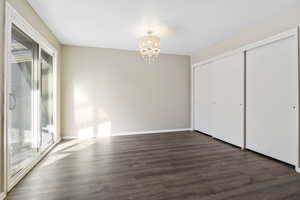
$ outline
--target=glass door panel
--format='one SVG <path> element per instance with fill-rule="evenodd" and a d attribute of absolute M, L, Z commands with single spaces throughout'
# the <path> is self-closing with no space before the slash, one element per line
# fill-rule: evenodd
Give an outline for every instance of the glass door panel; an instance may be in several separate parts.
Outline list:
<path fill-rule="evenodd" d="M 42 151 L 46 149 L 53 144 L 54 144 L 54 134 L 53 113 L 53 57 L 43 50 L 41 50 L 41 66 L 40 71 L 41 69 L 40 78 L 40 83 L 41 87 L 40 88 L 41 96 L 40 100 L 41 114 L 40 118 L 41 122 L 40 124 L 41 130 L 41 143 L 40 143 Z"/>
<path fill-rule="evenodd" d="M 35 109 L 34 105 L 35 79 L 34 75 L 36 63 L 38 59 L 38 44 L 36 43 L 29 37 L 15 26 L 13 26 L 12 31 L 10 49 L 7 85 L 7 128 L 8 140 L 9 162 L 9 176 L 12 177 L 31 163 L 37 154 L 37 137 L 35 136 L 34 125 L 34 117 Z"/>

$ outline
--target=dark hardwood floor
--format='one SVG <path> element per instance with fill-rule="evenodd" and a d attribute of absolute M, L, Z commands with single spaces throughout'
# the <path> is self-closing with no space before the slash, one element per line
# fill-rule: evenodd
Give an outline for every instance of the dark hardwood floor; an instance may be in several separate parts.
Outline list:
<path fill-rule="evenodd" d="M 290 166 L 249 151 L 244 151 L 225 143 L 215 140 L 208 136 L 193 132 L 181 132 L 179 133 L 171 133 L 103 138 L 80 141 L 65 141 L 61 144 L 9 193 L 8 200 L 197 200 L 221 200 L 225 199 L 236 200 L 300 200 L 300 175 Z"/>

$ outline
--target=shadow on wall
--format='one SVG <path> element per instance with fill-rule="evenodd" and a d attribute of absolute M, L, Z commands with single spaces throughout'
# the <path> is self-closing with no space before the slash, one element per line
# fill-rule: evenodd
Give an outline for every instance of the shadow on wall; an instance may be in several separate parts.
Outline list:
<path fill-rule="evenodd" d="M 97 108 L 95 108 L 91 105 L 95 105 L 91 101 L 87 96 L 84 91 L 77 86 L 77 87 L 74 88 L 74 105 L 73 109 L 74 115 L 74 122 L 76 126 L 77 136 L 80 139 L 84 139 L 96 137 L 106 137 L 111 135 L 111 122 L 109 117 L 107 113 L 101 109 Z"/>

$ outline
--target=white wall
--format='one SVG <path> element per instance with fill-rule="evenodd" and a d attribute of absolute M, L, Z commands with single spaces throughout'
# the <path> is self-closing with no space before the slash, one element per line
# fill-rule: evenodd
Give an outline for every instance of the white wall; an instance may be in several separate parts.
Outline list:
<path fill-rule="evenodd" d="M 190 128 L 190 56 L 165 55 L 161 55 L 157 64 L 147 65 L 138 52 L 134 51 L 79 47 L 71 46 L 63 46 L 62 91 L 62 130 L 63 136 L 83 137 L 121 133 L 128 132 L 136 132 L 156 130 L 177 129 Z"/>
<path fill-rule="evenodd" d="M 231 37 L 217 43 L 209 47 L 200 50 L 194 53 L 191 57 L 191 63 L 196 63 L 210 58 L 221 54 L 227 51 L 239 48 L 245 45 L 258 41 L 277 34 L 296 27 L 300 22 L 300 12 L 298 8 L 289 10 L 288 12 L 283 13 L 279 16 L 275 16 L 271 18 L 266 19 L 260 23 L 253 27 L 250 27 L 246 30 L 241 31 L 241 32 L 236 34 Z"/>

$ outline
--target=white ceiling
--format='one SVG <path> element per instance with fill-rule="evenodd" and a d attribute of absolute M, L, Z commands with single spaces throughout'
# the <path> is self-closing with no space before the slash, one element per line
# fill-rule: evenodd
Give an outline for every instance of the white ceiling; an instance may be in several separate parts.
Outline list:
<path fill-rule="evenodd" d="M 134 50 L 138 50 L 138 38 L 145 33 L 148 29 L 152 29 L 156 35 L 161 36 L 162 44 L 161 48 L 163 53 L 190 55 L 195 51 L 222 40 L 246 28 L 251 27 L 269 17 L 275 16 L 294 7 L 300 7 L 300 0 L 27 0 L 63 44 L 85 46 Z"/>

